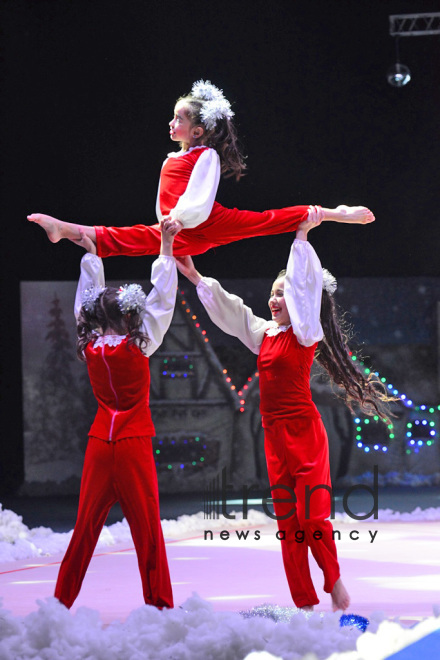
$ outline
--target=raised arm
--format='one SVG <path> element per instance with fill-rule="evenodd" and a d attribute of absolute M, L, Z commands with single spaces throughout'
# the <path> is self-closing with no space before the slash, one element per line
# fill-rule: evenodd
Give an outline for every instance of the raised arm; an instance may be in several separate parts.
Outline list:
<path fill-rule="evenodd" d="M 196 270 L 190 256 L 178 260 L 178 268 L 197 288 L 197 294 L 211 319 L 218 327 L 226 333 L 236 337 L 248 348 L 257 355 L 264 337 L 264 333 L 270 322 L 254 315 L 251 309 L 245 305 L 242 299 L 235 295 L 229 293 L 223 289 L 217 280 L 203 276 Z"/>
<path fill-rule="evenodd" d="M 315 251 L 307 239 L 308 230 L 317 225 L 310 219 L 301 224 L 297 230 L 296 237 L 292 245 L 287 266 L 284 287 L 284 295 L 293 330 L 300 344 L 310 346 L 324 338 L 320 318 L 323 274 L 320 261 Z"/>
<path fill-rule="evenodd" d="M 176 298 L 177 286 L 177 272 L 175 260 L 172 254 L 173 239 L 176 231 L 170 229 L 171 222 L 165 222 L 161 224 L 162 238 L 160 256 L 152 263 L 151 277 L 152 289 L 147 297 L 146 306 L 143 316 L 142 328 L 151 340 L 143 351 L 147 356 L 151 356 L 161 344 L 164 336 L 170 325 L 173 316 Z"/>
<path fill-rule="evenodd" d="M 86 254 L 82 257 L 80 277 L 78 282 L 74 306 L 74 314 L 77 321 L 81 308 L 83 292 L 87 289 L 100 286 L 105 288 L 105 280 L 103 263 L 101 258 L 96 255 L 96 247 L 91 239 L 86 235 L 85 231 L 79 230 L 81 238 L 77 243 L 87 250 Z"/>

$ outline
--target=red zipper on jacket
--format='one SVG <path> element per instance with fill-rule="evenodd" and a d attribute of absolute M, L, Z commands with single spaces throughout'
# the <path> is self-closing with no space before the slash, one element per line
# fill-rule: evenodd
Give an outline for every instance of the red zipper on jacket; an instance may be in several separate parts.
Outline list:
<path fill-rule="evenodd" d="M 109 434 L 109 442 L 112 441 L 112 436 L 115 419 L 119 411 L 118 410 L 119 403 L 117 394 L 112 381 L 111 371 L 107 361 L 105 357 L 105 351 L 104 353 L 105 345 L 105 341 L 103 341 L 102 348 L 102 355 L 103 361 L 107 369 L 109 378 L 109 383 L 115 398 L 115 404 L 116 402 L 115 410 L 112 415 L 112 417 Z"/>

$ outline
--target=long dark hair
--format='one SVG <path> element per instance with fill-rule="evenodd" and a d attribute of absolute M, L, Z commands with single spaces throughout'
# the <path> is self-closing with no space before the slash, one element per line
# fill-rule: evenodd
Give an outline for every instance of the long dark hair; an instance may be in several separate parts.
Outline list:
<path fill-rule="evenodd" d="M 103 335 L 109 328 L 113 330 L 119 335 L 129 335 L 127 345 L 136 345 L 141 349 L 147 346 L 150 342 L 148 335 L 141 331 L 142 319 L 141 315 L 134 311 L 124 315 L 120 310 L 117 297 L 118 290 L 114 287 L 106 287 L 104 291 L 98 296 L 92 309 L 87 310 L 82 306 L 77 322 L 77 355 L 80 360 L 86 361 L 84 351 L 88 343 L 95 340 L 99 335 Z"/>
<path fill-rule="evenodd" d="M 216 150 L 219 155 L 221 164 L 221 172 L 225 178 L 234 177 L 237 181 L 243 176 L 246 168 L 245 159 L 238 141 L 236 129 L 232 120 L 226 117 L 218 118 L 214 128 L 208 129 L 205 125 L 202 118 L 201 113 L 204 101 L 190 94 L 178 98 L 178 102 L 184 102 L 188 109 L 187 113 L 191 121 L 193 126 L 201 125 L 205 131 L 200 143 Z"/>
<path fill-rule="evenodd" d="M 363 358 L 358 353 L 356 361 L 352 359 L 353 354 L 348 345 L 352 337 L 352 330 L 343 313 L 337 309 L 333 296 L 323 288 L 321 302 L 320 319 L 323 330 L 324 337 L 318 344 L 315 355 L 315 359 L 327 372 L 331 380 L 344 391 L 344 400 L 349 409 L 353 412 L 353 406 L 356 405 L 368 416 L 378 415 L 383 421 L 388 421 L 391 414 L 389 404 L 397 399 L 388 395 L 386 390 L 379 378 L 370 370 L 370 374 L 365 374 L 357 367 L 357 363 Z M 286 270 L 281 270 L 276 279 L 286 276 Z"/>
<path fill-rule="evenodd" d="M 352 338 L 352 330 L 350 325 L 338 310 L 333 297 L 324 289 L 322 294 L 320 319 L 324 334 L 323 339 L 319 342 L 315 356 L 316 361 L 327 371 L 332 381 L 345 391 L 344 401 L 353 413 L 353 405 L 357 405 L 366 415 L 377 415 L 382 419 L 388 422 L 390 414 L 389 404 L 397 398 L 388 395 L 386 390 L 379 378 L 371 371 L 367 374 L 357 367 L 357 363 L 362 359 L 362 355 L 355 355 L 359 359 L 353 360 L 353 353 L 347 344 Z"/>

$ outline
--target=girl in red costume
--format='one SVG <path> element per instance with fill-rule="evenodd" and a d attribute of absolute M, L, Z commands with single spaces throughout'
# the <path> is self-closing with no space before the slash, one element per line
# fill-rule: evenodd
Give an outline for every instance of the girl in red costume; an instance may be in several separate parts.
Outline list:
<path fill-rule="evenodd" d="M 147 297 L 139 285 L 131 284 L 117 289 L 105 286 L 102 260 L 97 256 L 93 242 L 83 233 L 80 242 L 88 252 L 81 260 L 81 272 L 75 303 L 78 337 L 78 356 L 87 363 L 91 385 L 98 403 L 98 411 L 90 430 L 83 470 L 77 519 L 71 540 L 61 565 L 54 595 L 69 609 L 77 597 L 99 536 L 111 507 L 118 501 L 129 524 L 137 554 L 145 603 L 161 608 L 173 608 L 173 597 L 159 511 L 158 486 L 151 439 L 155 432 L 149 407 L 149 357 L 160 345 L 172 319 L 176 298 L 177 272 L 172 250 L 175 230 L 168 222 L 162 224 L 160 255 L 152 266 L 151 281 L 154 287 Z"/>
<path fill-rule="evenodd" d="M 225 291 L 216 280 L 200 276 L 190 257 L 178 260 L 178 268 L 197 288 L 198 295 L 213 322 L 227 333 L 237 337 L 258 356 L 260 392 L 260 407 L 265 435 L 265 449 L 270 485 L 285 489 L 281 493 L 274 490 L 274 499 L 286 498 L 286 487 L 295 494 L 295 500 L 282 503 L 273 501 L 279 528 L 286 533 L 282 546 L 283 561 L 292 597 L 297 607 L 311 610 L 319 601 L 311 579 L 308 558 L 309 547 L 324 575 L 324 590 L 331 595 L 334 610 L 347 608 L 351 600 L 341 580 L 331 522 L 327 520 L 332 510 L 329 490 L 320 487 L 312 493 L 307 506 L 306 490 L 319 486 L 331 488 L 329 463 L 328 440 L 320 415 L 312 399 L 310 387 L 310 371 L 314 357 L 325 367 L 336 384 L 345 389 L 348 403 L 355 402 L 368 414 L 379 414 L 388 398 L 377 383 L 365 378 L 350 359 L 345 337 L 338 322 L 332 294 L 336 288 L 336 280 L 323 269 L 315 252 L 307 240 L 307 231 L 321 222 L 315 209 L 311 209 L 308 220 L 299 224 L 286 269 L 279 274 L 273 285 L 269 301 L 272 321 L 256 317 L 240 298 Z"/>
<path fill-rule="evenodd" d="M 302 220 L 306 219 L 308 206 L 296 206 L 261 212 L 225 208 L 215 201 L 221 174 L 241 179 L 245 169 L 244 159 L 238 146 L 231 107 L 221 91 L 208 81 L 199 81 L 193 84 L 191 93 L 179 99 L 174 110 L 174 117 L 169 123 L 171 140 L 180 143 L 181 151 L 169 153 L 162 167 L 157 197 L 156 212 L 158 221 L 171 218 L 175 229 L 179 231 L 174 243 L 174 254 L 178 256 L 199 254 L 213 248 L 246 238 L 294 231 Z M 104 257 L 118 255 L 138 256 L 149 254 L 158 254 L 160 245 L 160 226 L 137 225 L 130 227 L 84 227 L 85 234 L 97 245 L 97 255 Z M 80 225 L 64 222 L 36 212 L 27 218 L 44 226 L 51 241 L 56 242 L 64 237 L 77 242 L 80 238 Z M 365 224 L 374 221 L 374 215 L 365 207 L 340 206 L 334 209 L 319 208 L 321 220 Z"/>

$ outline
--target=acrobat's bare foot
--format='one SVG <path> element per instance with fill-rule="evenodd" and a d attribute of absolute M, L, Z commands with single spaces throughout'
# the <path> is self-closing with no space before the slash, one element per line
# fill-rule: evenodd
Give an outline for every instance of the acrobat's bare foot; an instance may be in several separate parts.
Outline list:
<path fill-rule="evenodd" d="M 80 246 L 84 247 L 82 240 L 83 234 L 96 245 L 96 229 L 92 226 L 84 226 L 59 220 L 53 217 L 43 214 L 35 213 L 27 216 L 29 221 L 37 223 L 45 230 L 50 241 L 56 243 L 63 239 L 67 239 Z"/>
<path fill-rule="evenodd" d="M 324 209 L 325 215 L 323 220 L 331 220 L 342 223 L 361 224 L 368 224 L 375 221 L 375 215 L 367 208 L 363 206 L 352 206 L 340 205 L 334 209 Z"/>
<path fill-rule="evenodd" d="M 314 610 L 314 606 L 312 605 L 308 606 L 307 605 L 297 608 L 301 611 L 308 612 L 313 612 Z"/>
<path fill-rule="evenodd" d="M 27 216 L 27 219 L 38 224 L 45 230 L 48 237 L 51 242 L 55 243 L 59 242 L 63 238 L 68 238 L 65 234 L 63 225 L 67 224 L 66 223 L 48 215 L 37 213 Z M 78 239 L 82 238 L 81 237 L 78 231 Z"/>
<path fill-rule="evenodd" d="M 333 589 L 331 593 L 332 603 L 332 607 L 333 611 L 341 610 L 344 611 L 347 609 L 350 604 L 350 598 L 348 593 L 345 587 L 342 582 L 340 577 L 336 582 Z"/>

